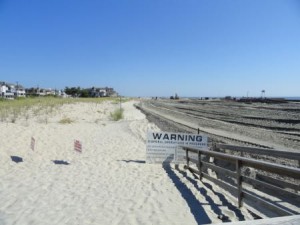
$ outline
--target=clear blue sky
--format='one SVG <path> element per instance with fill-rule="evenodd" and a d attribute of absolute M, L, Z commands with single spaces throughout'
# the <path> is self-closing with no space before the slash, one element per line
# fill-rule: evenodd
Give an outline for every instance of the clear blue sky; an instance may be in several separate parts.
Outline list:
<path fill-rule="evenodd" d="M 96 86 L 110 86 L 124 96 L 170 96 L 176 93 L 180 96 L 247 96 L 259 96 L 262 90 L 266 90 L 266 96 L 300 96 L 300 1 L 296 0 L 47 0 L 0 0 L 0 80 L 14 83 L 17 81 L 27 87 L 38 86 L 48 88 L 60 88 L 75 86 L 87 87 Z"/>

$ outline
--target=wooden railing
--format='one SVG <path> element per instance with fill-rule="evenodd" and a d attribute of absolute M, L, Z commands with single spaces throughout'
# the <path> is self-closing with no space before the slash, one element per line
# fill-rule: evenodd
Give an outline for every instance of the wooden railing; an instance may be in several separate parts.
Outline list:
<path fill-rule="evenodd" d="M 245 152 L 246 153 L 254 155 L 261 155 L 274 157 L 278 158 L 278 157 L 286 159 L 294 160 L 298 163 L 298 167 L 300 167 L 300 153 L 298 152 L 285 151 L 279 150 L 269 149 L 257 148 L 251 147 L 237 146 L 225 144 L 215 144 L 214 146 L 214 150 L 219 150 L 223 149 L 230 150 L 238 152 L 240 152 L 240 155 L 243 156 Z"/>
<path fill-rule="evenodd" d="M 186 158 L 186 164 L 185 168 L 190 170 L 190 171 L 199 175 L 200 181 L 203 177 L 209 180 L 228 191 L 237 198 L 238 207 L 241 207 L 243 203 L 254 202 L 258 202 L 275 212 L 280 216 L 291 215 L 298 214 L 292 211 L 294 210 L 289 210 L 281 206 L 256 195 L 248 189 L 243 187 L 243 184 L 258 185 L 262 186 L 277 192 L 291 196 L 300 202 L 300 196 L 296 193 L 286 190 L 286 188 L 294 188 L 299 192 L 299 185 L 291 184 L 283 181 L 284 188 L 279 187 L 244 175 L 242 173 L 242 167 L 249 167 L 269 172 L 299 180 L 300 178 L 300 168 L 286 166 L 239 156 L 235 156 L 223 153 L 182 146 L 181 147 L 186 153 L 185 160 Z M 222 167 L 213 164 L 203 160 L 201 155 L 204 155 L 225 161 L 235 164 L 235 172 Z M 205 173 L 206 169 L 210 169 L 218 173 L 232 178 L 236 181 L 235 186 L 215 177 L 209 175 L 209 173 Z M 190 166 L 190 163 L 196 163 L 197 169 Z M 194 153 L 192 157 L 190 153 Z"/>

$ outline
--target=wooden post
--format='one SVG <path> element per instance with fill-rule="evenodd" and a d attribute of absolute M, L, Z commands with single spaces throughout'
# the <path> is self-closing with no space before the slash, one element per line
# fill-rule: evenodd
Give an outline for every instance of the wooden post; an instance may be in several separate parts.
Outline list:
<path fill-rule="evenodd" d="M 202 169 L 201 154 L 199 150 L 198 152 L 198 164 L 199 176 L 200 182 L 202 179 Z"/>
<path fill-rule="evenodd" d="M 237 186 L 238 194 L 237 192 L 238 204 L 239 209 L 242 205 L 242 185 L 241 172 L 241 168 L 242 164 L 241 161 L 237 160 L 236 161 L 236 171 L 237 175 L 236 180 L 237 178 Z"/>
<path fill-rule="evenodd" d="M 216 143 L 214 141 L 212 145 L 212 150 L 215 151 L 216 151 Z"/>
<path fill-rule="evenodd" d="M 189 160 L 188 149 L 186 149 L 186 157 L 187 163 L 187 167 L 189 167 Z"/>

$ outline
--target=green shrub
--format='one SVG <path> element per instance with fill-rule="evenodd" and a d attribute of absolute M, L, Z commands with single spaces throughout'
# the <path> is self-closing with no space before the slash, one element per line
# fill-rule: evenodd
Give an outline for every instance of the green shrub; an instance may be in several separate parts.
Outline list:
<path fill-rule="evenodd" d="M 72 119 L 65 117 L 58 122 L 61 124 L 70 124 L 75 121 L 72 120 Z"/>
<path fill-rule="evenodd" d="M 124 110 L 122 109 L 118 109 L 116 110 L 112 113 L 110 113 L 110 116 L 113 121 L 117 121 L 121 119 L 123 119 L 124 115 L 123 114 Z"/>

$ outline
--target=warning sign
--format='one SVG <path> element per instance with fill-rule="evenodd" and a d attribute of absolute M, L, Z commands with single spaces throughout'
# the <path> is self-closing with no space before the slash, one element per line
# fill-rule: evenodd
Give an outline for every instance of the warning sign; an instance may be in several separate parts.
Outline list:
<path fill-rule="evenodd" d="M 200 134 L 175 133 L 165 132 L 157 132 L 149 131 L 147 135 L 146 163 L 154 163 L 173 162 L 178 163 L 183 162 L 184 151 L 177 147 L 179 146 L 186 146 L 198 148 L 203 149 L 207 149 L 207 137 Z"/>

